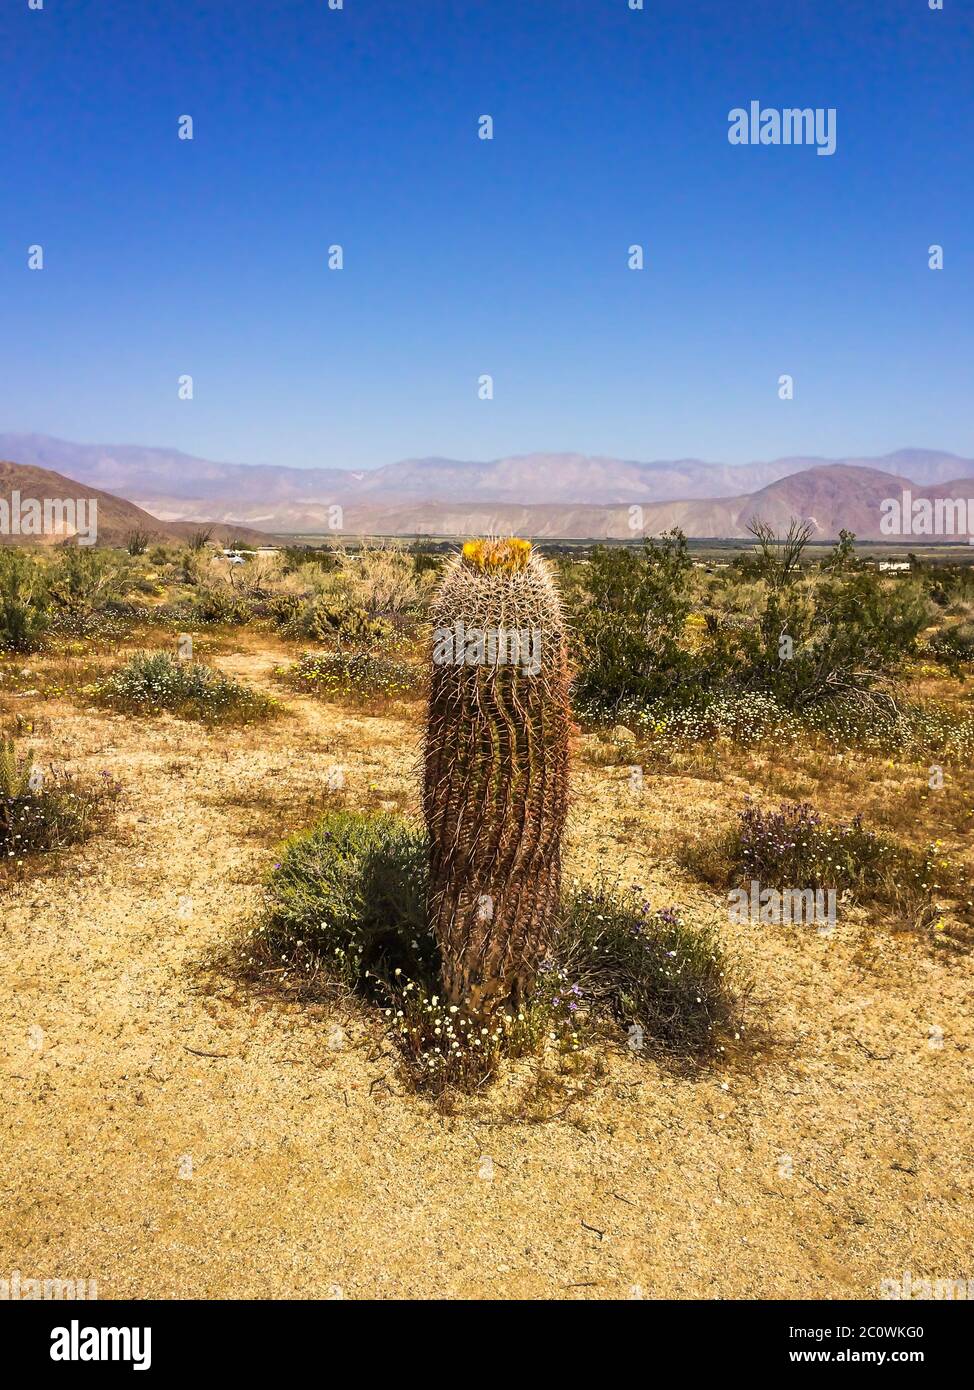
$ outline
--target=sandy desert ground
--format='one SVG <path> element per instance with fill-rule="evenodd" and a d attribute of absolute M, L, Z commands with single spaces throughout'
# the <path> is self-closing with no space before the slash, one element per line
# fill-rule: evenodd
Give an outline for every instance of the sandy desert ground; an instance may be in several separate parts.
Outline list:
<path fill-rule="evenodd" d="M 95 1279 L 102 1298 L 878 1298 L 882 1278 L 974 1277 L 971 960 L 859 916 L 827 938 L 808 930 L 727 924 L 725 901 L 677 866 L 679 843 L 732 816 L 752 784 L 752 770 L 722 767 L 720 777 L 647 773 L 642 797 L 630 796 L 626 770 L 576 758 L 568 873 L 590 878 L 600 867 L 646 886 L 652 899 L 719 922 L 730 952 L 754 978 L 750 1046 L 720 1067 L 690 1075 L 600 1043 L 579 1075 L 552 1076 L 523 1061 L 489 1091 L 445 1107 L 410 1091 L 399 1076 L 395 1051 L 362 1011 L 294 1003 L 248 987 L 219 966 L 219 951 L 249 926 L 278 837 L 310 819 L 327 765 L 344 765 L 350 804 L 387 802 L 415 812 L 419 709 L 381 717 L 286 694 L 288 716 L 257 730 L 206 730 L 166 717 L 144 721 L 87 710 L 67 700 L 36 701 L 38 757 L 96 773 L 107 767 L 126 787 L 117 824 L 36 877 L 14 881 L 0 892 L 0 1043 L 2 1050 L 0 1274 Z M 217 665 L 268 691 L 284 649 L 267 637 L 241 634 L 214 649 Z M 8 712 L 31 701 L 9 696 Z"/>

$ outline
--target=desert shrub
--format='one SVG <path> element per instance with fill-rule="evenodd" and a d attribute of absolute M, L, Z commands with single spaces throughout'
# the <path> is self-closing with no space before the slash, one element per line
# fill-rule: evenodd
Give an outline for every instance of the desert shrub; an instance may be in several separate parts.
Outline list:
<path fill-rule="evenodd" d="M 49 570 L 48 589 L 51 635 L 84 639 L 115 639 L 128 633 L 134 625 L 145 620 L 148 610 L 145 604 L 131 599 L 132 593 L 151 591 L 152 587 L 123 554 L 78 547 L 66 547 L 59 551 Z"/>
<path fill-rule="evenodd" d="M 26 653 L 39 649 L 49 624 L 47 587 L 42 569 L 33 557 L 13 548 L 0 546 L 0 649 Z"/>
<path fill-rule="evenodd" d="M 593 887 L 576 887 L 567 897 L 563 907 L 564 924 L 557 943 L 557 963 L 563 976 L 572 981 L 571 990 L 588 1009 L 606 1014 L 627 1030 L 632 1051 L 659 1049 L 697 1058 L 720 1050 L 743 1032 L 740 1000 L 717 933 L 711 928 L 690 923 L 675 907 L 654 910 L 635 888 L 623 890 L 603 883 Z"/>
<path fill-rule="evenodd" d="M 283 629 L 290 627 L 305 606 L 305 600 L 300 594 L 289 592 L 283 592 L 272 595 L 260 605 L 259 612 L 260 616 L 268 618 L 277 627 Z"/>
<path fill-rule="evenodd" d="M 191 533 L 186 542 L 188 548 L 190 552 L 197 555 L 204 551 L 210 543 L 213 533 L 212 528 L 200 528 Z"/>
<path fill-rule="evenodd" d="M 288 668 L 278 668 L 277 677 L 293 688 L 326 699 L 385 699 L 414 697 L 421 691 L 422 679 L 418 669 L 406 662 L 366 652 L 338 650 L 339 651 L 304 653 L 298 662 Z"/>
<path fill-rule="evenodd" d="M 712 930 L 691 925 L 674 909 L 655 912 L 634 892 L 620 892 L 608 886 L 572 890 L 563 902 L 561 931 L 529 997 L 485 1026 L 442 998 L 439 953 L 425 916 L 429 861 L 423 829 L 397 816 L 336 810 L 285 842 L 266 882 L 264 909 L 242 945 L 245 972 L 298 997 L 316 998 L 351 990 L 380 1008 L 414 1081 L 434 1090 L 481 1085 L 505 1058 L 539 1054 L 550 1046 L 573 1055 L 595 1028 L 621 1029 L 635 1056 L 656 1053 L 691 1060 L 718 1053 L 741 1028 L 740 1004 L 718 940 Z"/>
<path fill-rule="evenodd" d="M 282 963 L 300 987 L 331 980 L 349 989 L 370 989 L 368 980 L 390 979 L 398 968 L 414 980 L 432 980 L 437 970 L 436 951 L 425 921 L 426 846 L 421 832 L 397 816 L 330 811 L 310 829 L 286 840 L 266 884 L 266 908 L 259 924 L 251 934 L 247 948 L 254 962 L 277 970 Z"/>
<path fill-rule="evenodd" d="M 318 641 L 328 645 L 370 647 L 411 634 L 427 612 L 435 574 L 416 571 L 408 552 L 392 546 L 368 548 L 352 554 L 342 551 L 312 551 L 308 559 L 300 549 L 291 564 L 285 555 L 281 565 L 281 578 L 287 580 L 287 600 L 271 615 L 286 637 Z M 277 585 L 274 594 L 280 593 L 283 586 Z"/>
<path fill-rule="evenodd" d="M 197 720 L 207 724 L 248 723 L 264 720 L 277 714 L 280 707 L 270 697 L 200 663 L 179 661 L 166 652 L 139 652 L 90 691 L 91 697 L 117 710 L 140 714 L 153 714 L 167 711 L 181 718 Z"/>
<path fill-rule="evenodd" d="M 226 579 L 231 590 L 251 601 L 255 608 L 279 594 L 299 594 L 302 590 L 302 584 L 287 572 L 287 568 L 278 555 L 268 557 L 251 554 L 242 567 L 230 567 Z"/>
<path fill-rule="evenodd" d="M 860 571 L 769 591 L 759 624 L 740 633 L 740 682 L 771 692 L 788 708 L 801 709 L 839 692 L 868 690 L 892 673 L 904 658 L 916 651 L 918 638 L 928 620 L 928 602 L 917 586 L 906 583 L 887 585 L 874 572 Z"/>
<path fill-rule="evenodd" d="M 890 584 L 858 566 L 848 532 L 817 574 L 801 568 L 809 529 L 795 523 L 781 539 L 762 523 L 754 524 L 755 551 L 739 557 L 726 577 L 706 579 L 695 575 L 680 531 L 641 547 L 595 547 L 588 562 L 566 568 L 566 590 L 581 648 L 575 707 L 583 717 L 614 720 L 638 718 L 643 709 L 657 721 L 686 709 L 704 727 L 709 702 L 721 716 L 720 700 L 750 694 L 767 697 L 785 711 L 800 713 L 841 694 L 877 689 L 916 648 L 930 615 L 928 598 L 919 582 Z"/>
<path fill-rule="evenodd" d="M 319 548 L 308 545 L 291 545 L 283 548 L 281 555 L 282 567 L 285 573 L 298 573 L 306 565 L 318 565 L 324 570 L 331 570 L 338 567 L 338 558 L 331 548 Z"/>
<path fill-rule="evenodd" d="M 931 599 L 950 616 L 957 616 L 965 612 L 974 601 L 974 566 L 954 564 L 929 564 L 910 554 L 912 573 L 925 587 Z"/>
<path fill-rule="evenodd" d="M 148 532 L 137 528 L 128 533 L 125 544 L 126 550 L 129 556 L 136 557 L 144 555 L 147 551 L 150 538 Z"/>
<path fill-rule="evenodd" d="M 771 693 L 784 707 L 799 711 L 843 691 L 867 691 L 892 672 L 904 657 L 915 651 L 918 638 L 929 618 L 929 603 L 919 584 L 886 584 L 876 573 L 862 570 L 855 556 L 854 535 L 847 531 L 824 562 L 818 577 L 803 573 L 803 554 L 811 533 L 810 525 L 793 522 L 786 536 L 779 538 L 769 526 L 759 521 L 749 526 L 756 543 L 753 552 L 735 558 L 734 569 L 751 587 L 742 621 L 729 622 L 718 617 L 707 618 L 708 633 L 714 641 L 714 654 L 734 685 Z"/>
<path fill-rule="evenodd" d="M 923 927 L 940 920 L 935 900 L 937 893 L 956 885 L 957 871 L 935 842 L 920 853 L 864 826 L 860 815 L 845 823 L 826 823 L 809 803 L 786 802 L 776 809 L 766 811 L 751 803 L 743 808 L 736 825 L 713 842 L 687 848 L 684 861 L 708 881 L 726 887 L 760 883 L 763 888 L 829 890 L 848 894 L 858 901 L 884 904 L 912 926 Z"/>
<path fill-rule="evenodd" d="M 571 607 L 577 647 L 576 703 L 580 711 L 614 718 L 620 708 L 664 698 L 686 683 L 693 662 L 680 641 L 691 606 L 688 583 L 692 568 L 684 536 L 676 530 L 658 541 L 647 539 L 640 548 L 597 546 L 568 586 L 566 597 Z"/>
<path fill-rule="evenodd" d="M 383 617 L 400 629 L 408 622 L 423 617 L 428 610 L 436 584 L 436 571 L 417 570 L 407 550 L 396 546 L 362 547 L 355 556 L 343 555 L 341 573 L 351 607 L 363 609 L 370 617 Z"/>
<path fill-rule="evenodd" d="M 179 583 L 189 586 L 195 586 L 204 580 L 206 573 L 206 566 L 204 560 L 204 546 L 197 549 L 188 546 L 181 550 L 175 563 L 175 577 Z"/>
<path fill-rule="evenodd" d="M 194 596 L 190 609 L 190 620 L 203 625 L 238 625 L 247 623 L 252 615 L 252 606 L 247 598 L 230 587 L 215 585 L 201 585 Z"/>
<path fill-rule="evenodd" d="M 362 646 L 388 641 L 392 637 L 394 629 L 386 618 L 371 614 L 365 608 L 354 606 L 343 594 L 320 596 L 310 603 L 299 626 L 300 634 L 322 642 L 332 639 L 340 643 Z"/>
<path fill-rule="evenodd" d="M 87 839 L 110 818 L 120 793 L 120 786 L 107 772 L 95 781 L 85 780 L 65 770 L 51 770 L 44 776 L 35 764 L 32 753 L 19 755 L 12 740 L 4 740 L 0 745 L 0 868 L 8 869 L 22 865 L 28 856 L 58 850 Z"/>
<path fill-rule="evenodd" d="M 928 642 L 927 649 L 933 657 L 945 659 L 950 665 L 974 662 L 974 619 L 965 617 L 961 621 L 945 624 Z"/>
<path fill-rule="evenodd" d="M 88 612 L 107 602 L 121 598 L 129 584 L 131 573 L 123 559 L 111 552 L 96 550 L 92 547 L 70 546 L 61 549 L 49 572 L 49 592 L 52 605 L 68 613 Z"/>

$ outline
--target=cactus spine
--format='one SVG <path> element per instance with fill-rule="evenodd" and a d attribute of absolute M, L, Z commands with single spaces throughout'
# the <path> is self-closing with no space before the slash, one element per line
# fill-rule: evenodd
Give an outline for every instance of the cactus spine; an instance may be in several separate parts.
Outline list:
<path fill-rule="evenodd" d="M 429 918 L 442 954 L 444 992 L 449 1001 L 483 1018 L 522 997 L 543 960 L 556 924 L 560 894 L 560 843 L 567 810 L 570 714 L 567 653 L 561 604 L 548 567 L 525 540 L 469 542 L 447 568 L 434 608 L 430 700 L 425 745 L 424 811 L 430 846 Z"/>

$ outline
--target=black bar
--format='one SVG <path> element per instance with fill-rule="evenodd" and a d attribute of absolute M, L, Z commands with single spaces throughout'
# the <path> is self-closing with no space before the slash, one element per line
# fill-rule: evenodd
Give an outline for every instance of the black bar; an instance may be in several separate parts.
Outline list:
<path fill-rule="evenodd" d="M 367 1324 L 353 1302 L 48 1302 L 22 1300 L 15 1306 L 0 1306 L 0 1336 L 22 1373 L 49 1368 L 69 1380 L 79 1372 L 172 1376 L 190 1370 L 226 1374 L 238 1370 L 251 1376 L 310 1356 L 322 1372 L 337 1373 L 355 1347 L 373 1375 L 383 1352 L 415 1374 L 418 1366 L 439 1377 L 451 1363 L 453 1340 L 469 1361 L 471 1330 L 465 1330 L 467 1305 L 458 1309 L 458 1317 L 440 1306 L 436 1312 L 436 1341 L 431 1340 L 433 1329 L 416 1324 L 408 1339 L 386 1336 L 386 1316 L 397 1317 L 397 1305 L 368 1303 Z M 678 1360 L 688 1370 L 787 1371 L 792 1365 L 818 1369 L 857 1364 L 885 1368 L 952 1370 L 970 1343 L 969 1310 L 953 1301 L 795 1302 L 738 1302 L 615 1301 L 626 1304 L 611 1315 L 621 1319 L 607 1332 L 612 1341 L 593 1339 L 593 1329 L 586 1327 L 594 1299 L 565 1300 L 587 1306 L 574 1312 L 565 1330 L 568 1340 L 551 1342 L 541 1322 L 524 1354 L 559 1360 L 579 1339 L 607 1365 L 642 1346 L 644 1372 Z M 132 1360 L 52 1360 L 52 1349 L 102 1348 L 101 1328 L 150 1329 L 148 1345 L 143 1334 L 128 1345 Z M 531 1317 L 543 1320 L 564 1311 L 564 1303 L 543 1309 L 529 1304 Z M 605 1307 L 596 1314 L 596 1327 L 605 1336 Z M 79 1326 L 74 1341 L 55 1330 Z M 149 1365 L 135 1372 L 133 1361 L 139 1357 Z M 426 1320 L 414 1303 L 409 1317 Z M 116 1344 L 110 1336 L 103 1345 L 110 1354 Z M 503 1317 L 503 1300 L 490 1317 Z M 99 1330 L 97 1340 L 83 1329 Z"/>

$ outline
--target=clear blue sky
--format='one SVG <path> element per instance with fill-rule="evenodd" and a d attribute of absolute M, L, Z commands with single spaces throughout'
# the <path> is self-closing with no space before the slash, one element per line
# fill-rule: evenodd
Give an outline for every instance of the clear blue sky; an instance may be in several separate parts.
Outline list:
<path fill-rule="evenodd" d="M 83 441 L 152 443 L 237 461 L 367 467 L 415 454 L 483 458 L 536 450 L 573 450 L 645 459 L 695 455 L 734 462 L 792 453 L 869 454 L 914 444 L 974 455 L 974 21 L 969 0 L 946 0 L 940 13 L 921 0 L 646 0 L 642 13 L 620 0 L 348 0 L 335 12 L 322 0 L 109 0 L 4 0 L 0 238 L 0 429 L 45 432 Z M 766 107 L 836 107 L 837 153 L 823 158 L 811 147 L 737 147 L 727 143 L 728 111 L 756 99 Z M 627 269 L 627 247 L 645 245 L 646 270 Z M 27 270 L 27 246 L 44 245 L 44 271 Z M 192 373 L 196 399 L 177 400 L 177 377 Z M 327 270 L 327 247 L 344 245 L 345 270 Z M 944 245 L 945 270 L 927 269 L 929 244 Z M 494 375 L 495 400 L 478 400 L 479 374 Z M 779 374 L 794 375 L 795 400 L 778 400 Z M 180 115 L 194 117 L 194 141 L 176 139 Z M 477 139 L 478 117 L 493 115 L 494 141 Z"/>

